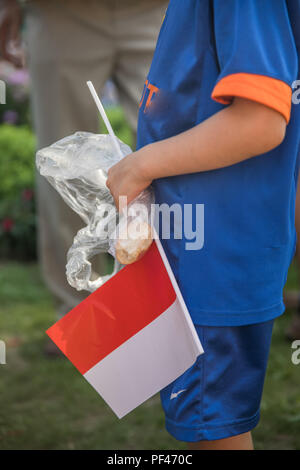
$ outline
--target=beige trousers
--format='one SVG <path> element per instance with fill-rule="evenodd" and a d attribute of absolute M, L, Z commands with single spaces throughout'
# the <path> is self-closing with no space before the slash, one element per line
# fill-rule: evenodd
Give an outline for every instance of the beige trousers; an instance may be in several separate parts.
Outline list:
<path fill-rule="evenodd" d="M 99 92 L 107 79 L 112 78 L 117 86 L 120 100 L 132 128 L 136 130 L 138 107 L 144 83 L 152 58 L 158 34 L 168 2 L 164 0 L 35 0 L 26 2 L 24 35 L 27 52 L 28 64 L 32 82 L 32 105 L 35 129 L 39 148 L 49 145 L 57 140 L 78 130 L 94 132 L 99 132 L 99 117 L 86 85 L 87 79 L 91 79 Z M 88 293 L 78 292 L 68 285 L 65 274 L 66 254 L 76 233 L 84 224 L 78 216 L 72 212 L 45 179 L 37 175 L 36 181 L 38 212 L 39 242 L 39 256 L 45 281 L 56 300 L 58 314 L 63 315 L 81 301 Z M 106 271 L 107 257 L 103 255 L 97 260 L 96 268 L 101 274 Z"/>

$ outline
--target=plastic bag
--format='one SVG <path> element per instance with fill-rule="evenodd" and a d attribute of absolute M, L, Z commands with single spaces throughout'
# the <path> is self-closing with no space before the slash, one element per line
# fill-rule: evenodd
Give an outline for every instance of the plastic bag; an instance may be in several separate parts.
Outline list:
<path fill-rule="evenodd" d="M 67 257 L 66 273 L 69 284 L 78 290 L 86 290 L 93 292 L 105 282 L 124 264 L 132 263 L 141 257 L 152 243 L 151 216 L 151 205 L 153 201 L 153 193 L 150 187 L 144 191 L 132 202 L 128 206 L 121 217 L 118 213 L 111 194 L 106 185 L 107 174 L 110 167 L 117 163 L 121 157 L 116 154 L 111 137 L 107 135 L 84 132 L 77 132 L 72 135 L 64 138 L 48 147 L 39 150 L 36 155 L 36 164 L 39 171 L 60 194 L 64 200 L 85 222 L 86 226 L 78 231 L 68 252 Z M 113 273 L 91 281 L 92 268 L 90 260 L 96 254 L 107 252 L 113 255 L 116 259 Z M 118 139 L 123 157 L 131 153 L 131 148 Z"/>

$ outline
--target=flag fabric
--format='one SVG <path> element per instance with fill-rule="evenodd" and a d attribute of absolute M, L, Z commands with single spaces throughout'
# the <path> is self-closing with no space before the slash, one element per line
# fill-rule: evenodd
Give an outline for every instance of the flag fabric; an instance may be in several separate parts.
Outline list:
<path fill-rule="evenodd" d="M 155 240 L 143 258 L 133 264 L 126 266 L 50 328 L 47 330 L 47 334 L 109 405 L 120 419 L 177 378 L 189 368 L 203 351 L 202 347 L 159 239 Z"/>

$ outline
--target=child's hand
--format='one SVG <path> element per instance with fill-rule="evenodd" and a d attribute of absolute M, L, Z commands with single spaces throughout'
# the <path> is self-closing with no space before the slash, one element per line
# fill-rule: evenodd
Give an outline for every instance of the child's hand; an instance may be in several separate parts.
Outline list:
<path fill-rule="evenodd" d="M 125 157 L 119 162 L 110 168 L 108 172 L 108 176 L 106 184 L 110 191 L 114 199 L 117 208 L 120 212 L 124 207 L 120 207 L 119 200 L 120 196 L 127 196 L 127 205 L 134 199 L 146 188 L 150 185 L 152 181 L 146 178 L 143 172 L 141 163 L 143 156 L 143 151 L 142 150 L 132 153 Z"/>

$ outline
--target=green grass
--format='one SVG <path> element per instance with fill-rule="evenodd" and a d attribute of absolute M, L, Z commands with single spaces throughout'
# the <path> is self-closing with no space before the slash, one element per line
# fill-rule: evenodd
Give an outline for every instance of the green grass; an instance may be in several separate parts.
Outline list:
<path fill-rule="evenodd" d="M 119 421 L 103 401 L 69 361 L 64 358 L 47 360 L 42 353 L 46 339 L 45 330 L 56 321 L 50 298 L 41 281 L 37 266 L 9 263 L 0 265 L 0 339 L 5 340 L 7 344 L 7 365 L 0 365 L 0 449 L 162 449 L 178 446 L 163 428 L 164 419 L 158 395 L 125 418 Z"/>
<path fill-rule="evenodd" d="M 34 265 L 8 263 L 0 265 L 0 338 L 7 342 L 7 365 L 0 365 L 0 449 L 184 449 L 185 445 L 173 439 L 164 429 L 164 418 L 158 395 L 153 398 L 119 421 L 103 401 L 66 358 L 47 360 L 42 353 L 46 339 L 45 330 L 56 321 L 50 297 L 41 280 L 38 268 Z M 291 316 L 287 313 L 276 322 L 262 406 L 262 415 L 260 423 L 254 432 L 255 445 L 259 449 L 300 449 L 300 383 L 299 379 L 300 367 L 291 363 L 291 346 L 284 338 L 284 330 Z M 289 276 L 289 285 L 296 288 L 297 282 L 294 267 Z"/>

